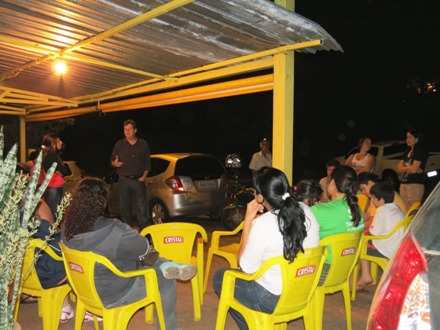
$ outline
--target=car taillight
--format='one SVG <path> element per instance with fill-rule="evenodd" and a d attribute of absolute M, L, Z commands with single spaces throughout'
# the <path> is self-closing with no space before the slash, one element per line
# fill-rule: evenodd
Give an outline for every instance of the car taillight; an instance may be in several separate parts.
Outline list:
<path fill-rule="evenodd" d="M 391 266 L 384 275 L 375 295 L 370 312 L 369 322 L 366 329 L 374 330 L 387 330 L 404 329 L 404 323 L 410 322 L 410 319 L 414 320 L 414 314 L 410 315 L 416 308 L 418 313 L 424 314 L 416 318 L 427 320 L 426 312 L 428 296 L 428 290 L 416 292 L 424 282 L 427 285 L 425 272 L 428 266 L 426 259 L 422 250 L 416 241 L 411 230 L 402 242 L 397 251 Z M 425 304 L 422 310 L 418 308 Z M 423 329 L 415 327 L 410 329 Z M 398 322 L 402 322 L 401 327 Z"/>
<path fill-rule="evenodd" d="M 176 191 L 183 192 L 185 191 L 185 189 L 179 177 L 177 176 L 173 176 L 165 180 L 166 184 L 172 189 Z"/>

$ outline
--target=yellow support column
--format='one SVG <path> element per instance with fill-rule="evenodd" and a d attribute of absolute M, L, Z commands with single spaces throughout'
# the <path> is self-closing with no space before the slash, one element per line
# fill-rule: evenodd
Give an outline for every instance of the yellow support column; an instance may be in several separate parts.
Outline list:
<path fill-rule="evenodd" d="M 25 116 L 20 116 L 19 127 L 20 125 L 19 132 L 20 130 L 19 155 L 19 161 L 23 163 L 27 162 L 26 161 L 26 131 Z"/>
<path fill-rule="evenodd" d="M 293 184 L 293 143 L 294 111 L 294 51 L 289 51 L 274 56 L 274 69 L 273 110 L 273 166 L 283 171 L 288 177 L 290 184 Z M 275 0 L 276 3 L 294 12 L 294 0 Z"/>

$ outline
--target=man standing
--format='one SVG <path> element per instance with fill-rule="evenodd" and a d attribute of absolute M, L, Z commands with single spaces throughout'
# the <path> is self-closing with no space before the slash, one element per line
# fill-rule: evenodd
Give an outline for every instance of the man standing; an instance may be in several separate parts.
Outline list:
<path fill-rule="evenodd" d="M 255 176 L 257 171 L 261 168 L 265 166 L 272 167 L 272 159 L 270 149 L 269 151 L 270 146 L 270 142 L 267 138 L 263 138 L 260 142 L 259 146 L 261 150 L 253 155 L 252 159 L 250 163 L 249 167 L 252 172 L 253 176 Z"/>
<path fill-rule="evenodd" d="M 121 211 L 121 220 L 131 226 L 134 226 L 132 219 L 132 200 L 135 204 L 137 209 L 137 220 L 140 231 L 149 224 L 146 196 L 145 180 L 151 168 L 150 149 L 148 142 L 136 136 L 137 130 L 136 123 L 132 120 L 126 120 L 123 124 L 125 138 L 116 142 L 111 157 L 111 165 L 116 168 L 119 176 L 118 182 L 119 188 L 119 199 Z"/>

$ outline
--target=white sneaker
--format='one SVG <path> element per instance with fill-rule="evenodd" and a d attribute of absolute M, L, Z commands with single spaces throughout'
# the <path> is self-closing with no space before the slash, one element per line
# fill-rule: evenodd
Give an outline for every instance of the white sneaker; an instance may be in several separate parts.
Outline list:
<path fill-rule="evenodd" d="M 85 316 L 83 322 L 85 322 L 94 321 L 94 315 L 86 311 Z M 102 317 L 97 316 L 97 318 L 98 322 L 102 322 Z"/>
<path fill-rule="evenodd" d="M 65 323 L 70 319 L 74 317 L 74 312 L 70 305 L 69 303 L 69 305 L 62 308 L 62 310 L 60 318 L 60 323 Z"/>

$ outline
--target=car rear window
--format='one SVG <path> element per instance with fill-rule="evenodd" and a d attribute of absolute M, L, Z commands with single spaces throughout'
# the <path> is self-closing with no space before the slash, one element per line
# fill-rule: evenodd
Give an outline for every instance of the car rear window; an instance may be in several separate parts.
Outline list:
<path fill-rule="evenodd" d="M 390 146 L 385 147 L 383 152 L 384 156 L 392 155 L 397 154 L 403 155 L 404 152 L 408 147 L 406 143 L 403 143 L 399 144 L 394 144 Z"/>
<path fill-rule="evenodd" d="M 151 171 L 150 171 L 148 176 L 150 177 L 158 175 L 164 172 L 165 172 L 168 167 L 170 162 L 166 160 L 158 158 L 151 158 Z"/>
<path fill-rule="evenodd" d="M 192 180 L 202 180 L 217 179 L 227 172 L 226 171 L 222 164 L 215 157 L 211 156 L 190 156 L 178 160 L 176 164 L 175 171 L 175 175 L 180 176 L 187 176 L 192 178 Z"/>
<path fill-rule="evenodd" d="M 436 187 L 425 202 L 420 210 L 416 215 L 413 222 L 414 226 L 413 230 L 418 242 L 423 249 L 440 252 L 440 228 L 439 224 L 440 212 L 440 183 Z"/>

